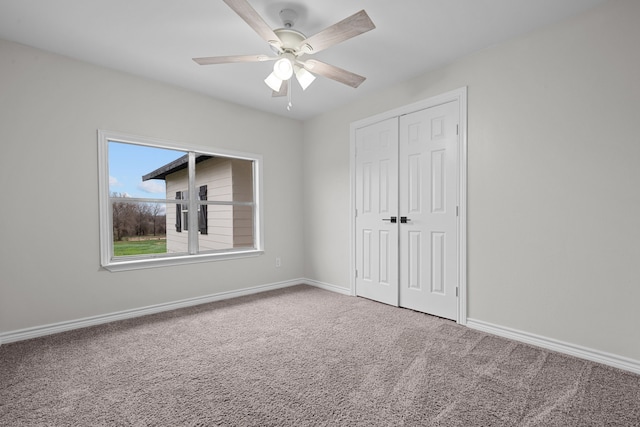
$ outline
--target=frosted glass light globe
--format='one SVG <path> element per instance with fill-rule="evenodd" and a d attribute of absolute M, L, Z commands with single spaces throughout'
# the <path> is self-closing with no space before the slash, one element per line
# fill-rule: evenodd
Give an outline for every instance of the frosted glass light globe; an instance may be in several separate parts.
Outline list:
<path fill-rule="evenodd" d="M 287 80 L 291 78 L 293 74 L 293 66 L 291 62 L 288 58 L 282 58 L 275 62 L 273 71 L 276 77 L 280 78 L 282 80 Z"/>

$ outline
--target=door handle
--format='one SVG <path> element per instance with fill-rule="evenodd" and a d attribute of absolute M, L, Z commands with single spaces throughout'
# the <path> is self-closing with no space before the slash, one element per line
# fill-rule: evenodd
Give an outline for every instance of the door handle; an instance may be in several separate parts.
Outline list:
<path fill-rule="evenodd" d="M 410 219 L 405 216 L 401 216 L 400 218 L 400 222 L 404 224 L 406 224 L 406 223 L 411 221 L 411 219 Z"/>
<path fill-rule="evenodd" d="M 395 216 L 393 216 L 389 218 L 384 218 L 381 220 L 386 221 L 390 221 L 392 223 L 397 223 L 397 217 Z"/>

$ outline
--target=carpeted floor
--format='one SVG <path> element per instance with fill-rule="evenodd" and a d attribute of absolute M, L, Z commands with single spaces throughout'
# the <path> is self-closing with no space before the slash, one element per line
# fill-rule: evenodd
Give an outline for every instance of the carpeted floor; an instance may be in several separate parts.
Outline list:
<path fill-rule="evenodd" d="M 466 426 L 640 426 L 640 376 L 478 332 L 446 320 L 353 297 L 349 297 L 306 286 L 299 286 L 0 346 L 0 426 Z"/>

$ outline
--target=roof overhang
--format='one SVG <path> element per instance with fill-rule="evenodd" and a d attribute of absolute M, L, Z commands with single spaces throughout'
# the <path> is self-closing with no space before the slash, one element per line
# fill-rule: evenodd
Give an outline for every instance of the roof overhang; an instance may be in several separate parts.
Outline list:
<path fill-rule="evenodd" d="M 143 176 L 142 177 L 142 181 L 145 181 L 153 179 L 158 179 L 165 180 L 167 175 L 172 174 L 188 167 L 188 154 L 185 155 Z M 214 156 L 205 155 L 201 154 L 196 154 L 196 164 L 209 159 L 213 158 Z"/>

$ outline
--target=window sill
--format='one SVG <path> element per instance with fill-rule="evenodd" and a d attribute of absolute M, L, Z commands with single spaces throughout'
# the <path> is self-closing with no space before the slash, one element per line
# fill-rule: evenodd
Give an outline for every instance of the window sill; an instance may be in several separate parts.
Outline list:
<path fill-rule="evenodd" d="M 113 260 L 102 265 L 103 268 L 111 272 L 135 270 L 162 267 L 206 262 L 227 260 L 261 256 L 265 252 L 262 250 L 251 249 L 247 250 L 219 253 L 209 253 L 194 255 L 186 255 L 170 256 L 155 258 L 138 259 L 128 260 Z"/>

